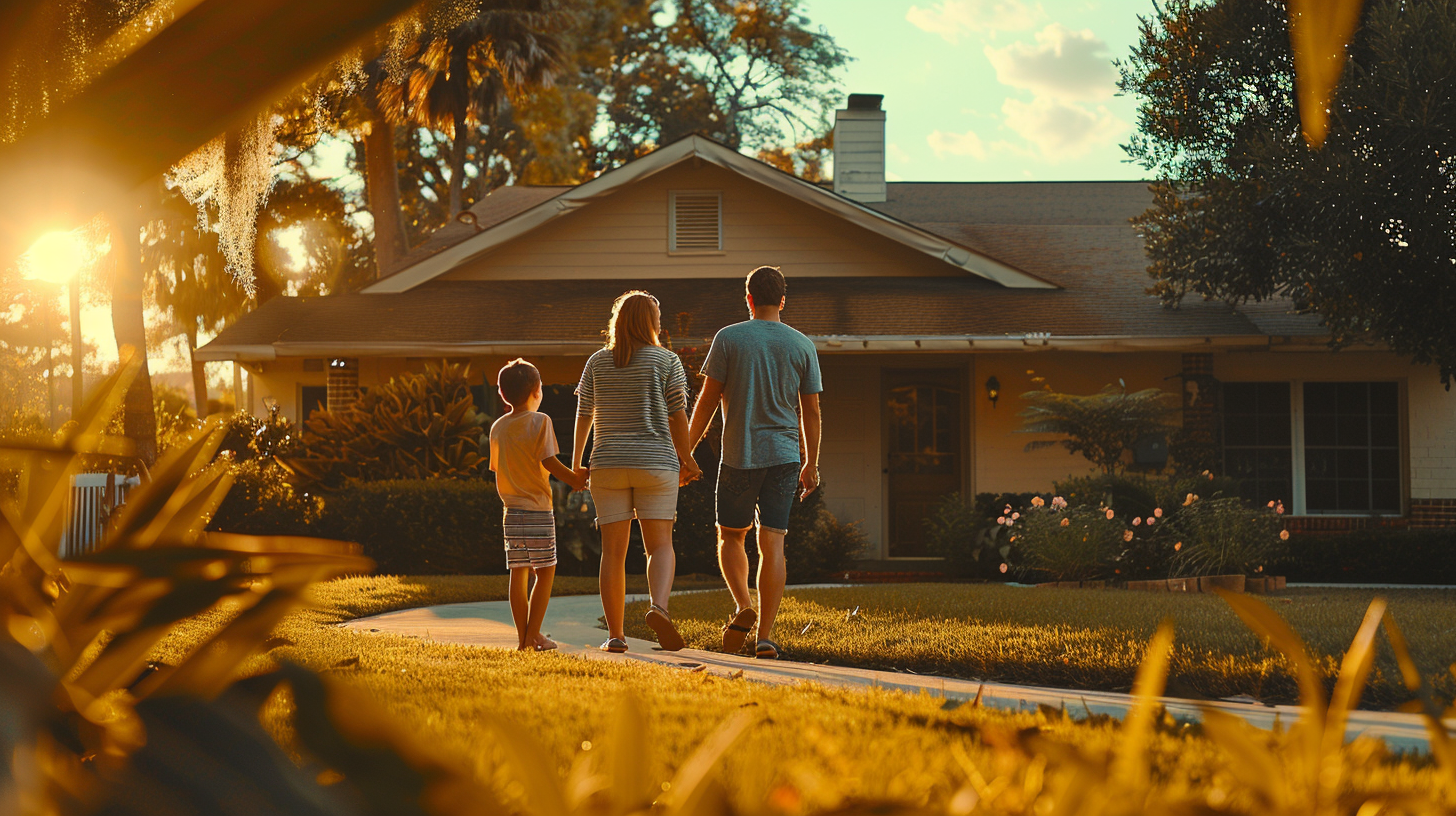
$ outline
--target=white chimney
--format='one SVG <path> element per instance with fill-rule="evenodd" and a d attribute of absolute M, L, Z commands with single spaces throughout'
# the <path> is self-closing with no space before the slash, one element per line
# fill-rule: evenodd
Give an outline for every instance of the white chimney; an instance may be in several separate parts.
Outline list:
<path fill-rule="evenodd" d="M 835 192 L 860 202 L 885 202 L 887 195 L 885 172 L 885 129 L 886 113 L 881 107 L 883 96 L 875 94 L 850 94 L 846 109 L 836 110 L 833 136 L 834 144 L 833 188 Z"/>

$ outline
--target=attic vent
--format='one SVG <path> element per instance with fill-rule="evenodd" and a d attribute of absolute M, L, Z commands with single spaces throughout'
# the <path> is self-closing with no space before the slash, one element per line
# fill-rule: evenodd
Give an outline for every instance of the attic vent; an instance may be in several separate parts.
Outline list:
<path fill-rule="evenodd" d="M 717 252 L 722 250 L 722 196 L 720 191 L 672 191 L 670 195 L 669 252 Z"/>

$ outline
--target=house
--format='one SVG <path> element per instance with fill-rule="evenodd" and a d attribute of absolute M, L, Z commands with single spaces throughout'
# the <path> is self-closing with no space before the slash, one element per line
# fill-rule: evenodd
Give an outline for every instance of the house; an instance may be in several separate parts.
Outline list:
<path fill-rule="evenodd" d="M 198 352 L 204 360 L 239 360 L 254 377 L 253 403 L 271 395 L 295 421 L 317 404 L 343 405 L 363 389 L 441 357 L 469 361 L 488 409 L 495 399 L 488 380 L 509 357 L 531 358 L 554 388 L 548 406 L 569 434 L 573 386 L 586 357 L 599 347 L 614 296 L 641 287 L 658 296 L 675 347 L 704 347 L 719 328 L 745 318 L 742 277 L 761 263 L 781 266 L 790 283 L 784 319 L 811 337 L 819 348 L 825 384 L 822 471 L 828 507 L 842 519 L 863 521 L 870 561 L 923 558 L 922 519 L 939 497 L 952 492 L 1048 490 L 1053 480 L 1088 471 L 1087 463 L 1056 448 L 1025 452 L 1017 396 L 1046 383 L 1063 392 L 1089 393 L 1122 380 L 1128 389 L 1165 388 L 1183 395 L 1182 421 L 1221 433 L 1225 465 L 1254 499 L 1280 498 L 1305 527 L 1340 530 L 1384 517 L 1417 526 L 1456 523 L 1456 397 L 1444 390 L 1435 371 L 1373 347 L 1331 352 L 1317 320 L 1277 303 L 1241 306 L 1192 301 L 1168 310 L 1147 294 L 1146 254 L 1129 220 L 1151 205 L 1144 183 L 975 183 L 885 182 L 884 120 L 878 97 L 854 95 L 836 120 L 836 179 L 832 188 L 803 181 L 702 137 L 691 136 L 575 187 L 509 187 L 497 190 L 413 252 L 400 270 L 351 295 L 272 299 Z"/>

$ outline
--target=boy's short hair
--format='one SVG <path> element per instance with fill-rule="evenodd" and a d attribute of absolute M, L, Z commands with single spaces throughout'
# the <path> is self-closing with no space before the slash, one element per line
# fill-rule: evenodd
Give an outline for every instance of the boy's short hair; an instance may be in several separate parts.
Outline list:
<path fill-rule="evenodd" d="M 523 404 L 542 382 L 539 370 L 531 363 L 521 358 L 517 358 L 507 363 L 498 373 L 498 386 L 504 400 L 514 407 Z"/>
<path fill-rule="evenodd" d="M 786 280 L 778 268 L 769 266 L 762 266 L 749 273 L 746 279 L 746 291 L 753 299 L 755 306 L 777 307 L 786 295 Z"/>

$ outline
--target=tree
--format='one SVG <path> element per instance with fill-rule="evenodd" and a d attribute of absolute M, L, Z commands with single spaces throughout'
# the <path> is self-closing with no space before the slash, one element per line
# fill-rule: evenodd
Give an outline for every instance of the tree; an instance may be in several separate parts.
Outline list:
<path fill-rule="evenodd" d="M 1112 474 L 1121 468 L 1124 455 L 1145 437 L 1172 430 L 1165 418 L 1180 408 L 1175 397 L 1159 389 L 1147 389 L 1132 393 L 1110 384 L 1094 395 L 1076 395 L 1044 390 L 1025 393 L 1021 398 L 1030 404 L 1018 414 L 1023 420 L 1022 433 L 1049 433 L 1063 435 L 1064 439 L 1031 441 L 1024 447 L 1027 452 L 1060 444 L 1073 454 L 1080 454 L 1106 474 Z"/>
<path fill-rule="evenodd" d="M 1141 97 L 1138 133 L 1126 147 L 1132 158 L 1157 175 L 1154 206 L 1136 221 L 1147 241 L 1154 292 L 1172 307 L 1191 294 L 1235 303 L 1288 296 L 1298 310 L 1322 317 L 1335 347 L 1376 341 L 1420 363 L 1435 364 L 1448 388 L 1456 360 L 1456 210 L 1452 197 L 1456 147 L 1456 54 L 1448 46 L 1456 34 L 1456 3 L 1368 2 L 1340 82 L 1333 94 L 1325 142 L 1317 150 L 1305 144 L 1294 97 L 1294 66 L 1283 5 L 1254 0 L 1203 3 L 1174 0 L 1143 20 L 1140 41 L 1121 68 L 1121 90 Z"/>

